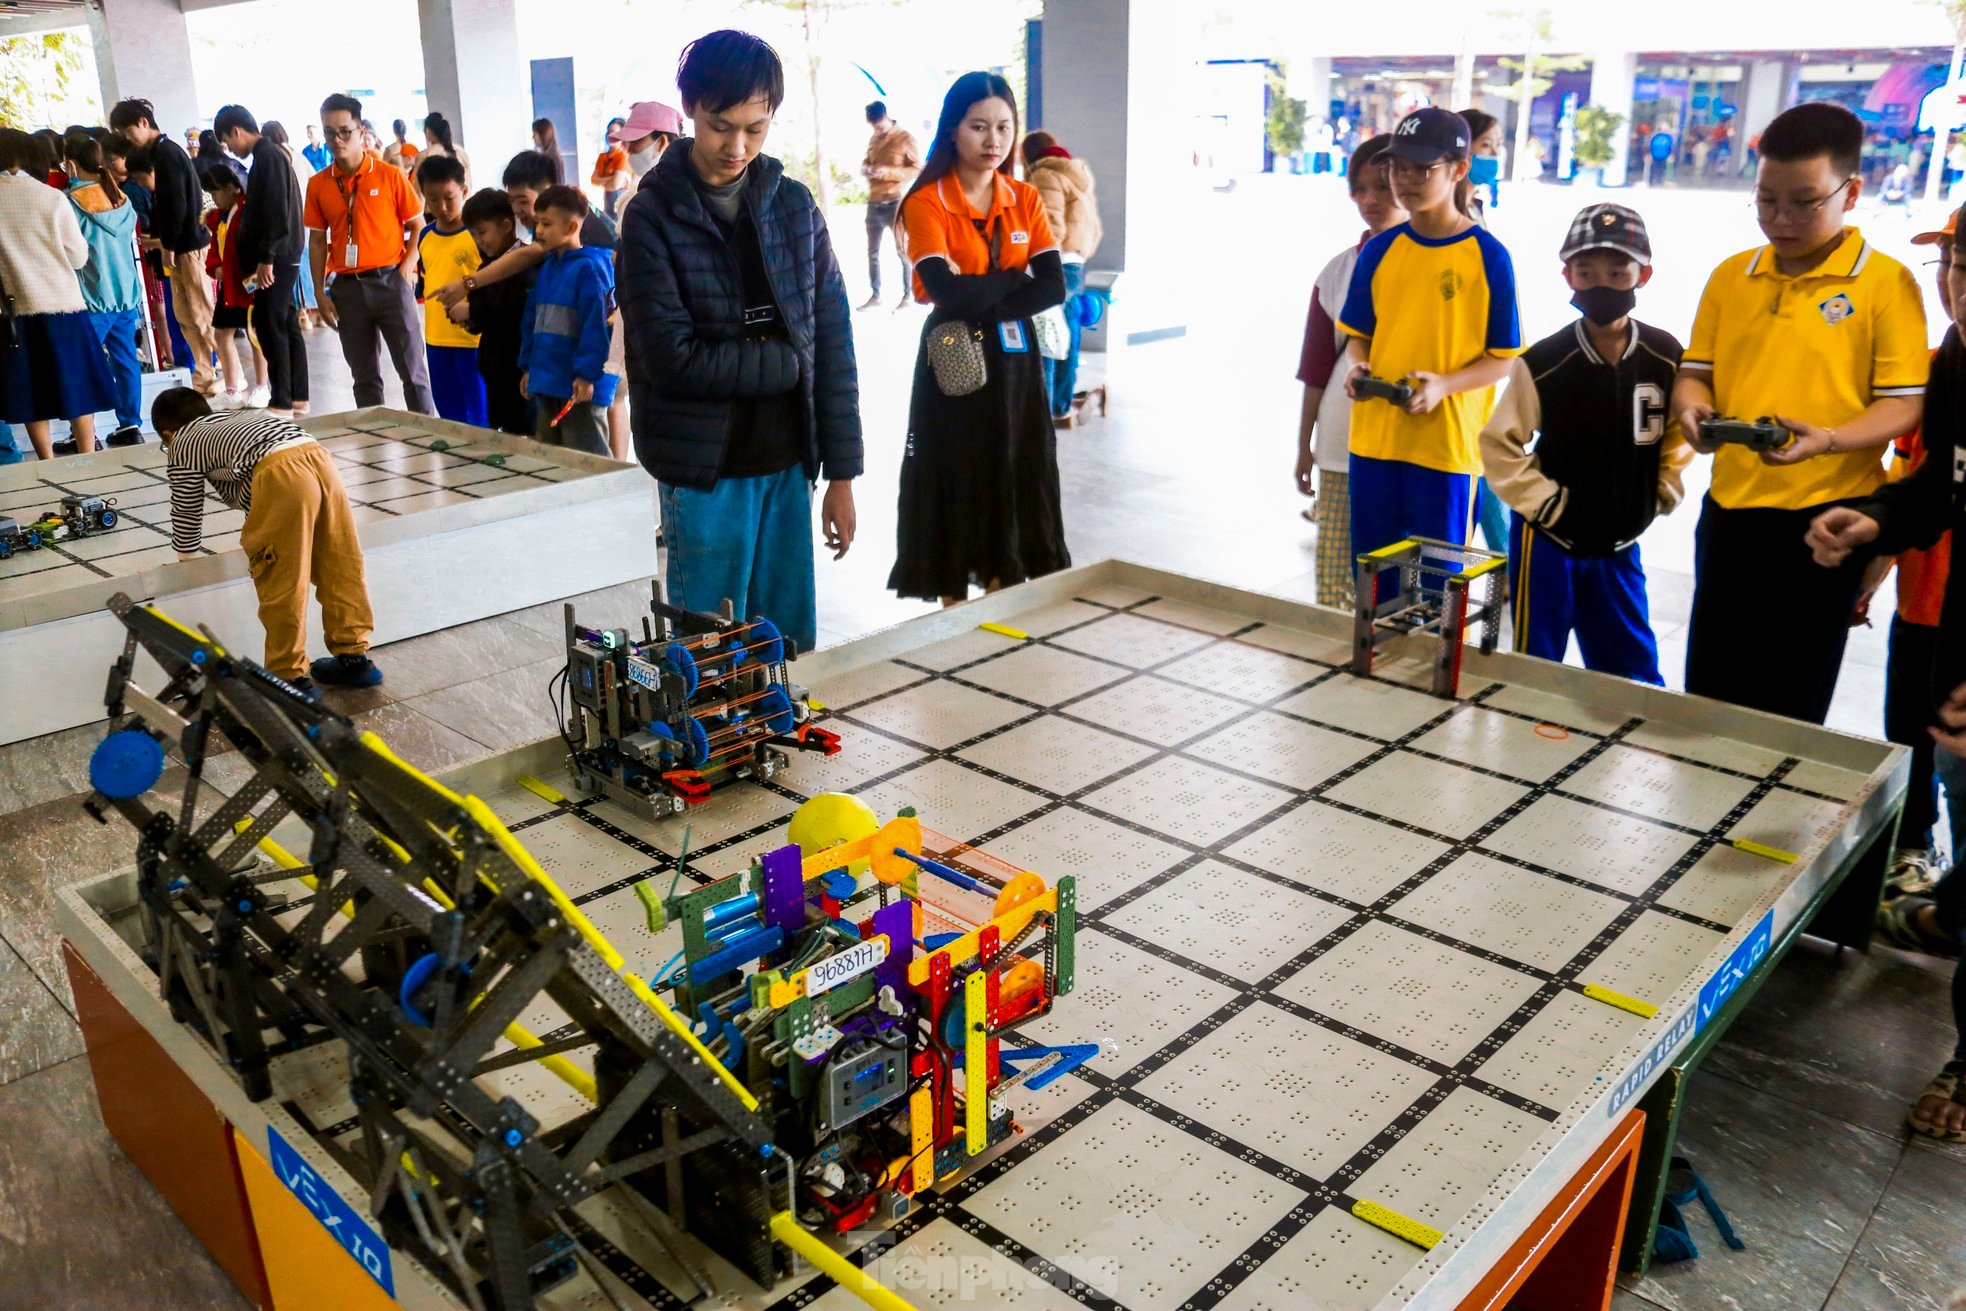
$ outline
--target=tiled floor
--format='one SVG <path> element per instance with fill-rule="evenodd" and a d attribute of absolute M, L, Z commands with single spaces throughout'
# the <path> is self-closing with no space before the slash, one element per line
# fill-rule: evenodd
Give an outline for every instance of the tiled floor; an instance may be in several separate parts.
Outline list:
<path fill-rule="evenodd" d="M 1881 948 L 1862 958 L 1805 943 L 1783 964 L 1697 1080 L 1681 1143 L 1749 1244 L 1746 1252 L 1726 1251 L 1695 1212 L 1700 1261 L 1659 1269 L 1618 1296 L 1620 1311 L 1824 1308 L 1828 1311 L 1937 1311 L 1966 1272 L 1966 1228 L 1957 1221 L 1966 1154 L 1905 1141 L 1902 1107 L 1950 1052 L 1949 966 Z M 128 834 L 89 821 L 77 804 L 97 730 L 83 728 L 0 750 L 0 1014 L 0 1217 L 1 1304 L 53 1308 L 143 1305 L 169 1311 L 245 1305 L 100 1128 L 51 928 L 49 888 L 129 860 Z M 1297 398 L 1293 389 L 1211 390 L 1206 380 L 1249 375 L 1252 362 L 1288 378 L 1302 311 L 1294 299 L 1251 324 L 1246 301 L 1198 312 L 1189 337 L 1122 356 L 1112 375 L 1112 417 L 1058 438 L 1068 527 L 1076 560 L 1114 556 L 1308 598 L 1313 544 L 1288 477 Z M 399 643 L 376 652 L 389 682 L 335 702 L 420 767 L 441 768 L 550 733 L 545 681 L 559 660 L 561 617 L 553 603 Z M 856 318 L 869 457 L 860 489 L 860 538 L 846 560 L 819 564 L 821 641 L 833 643 L 921 612 L 884 592 L 917 313 Z M 1675 516 L 1653 558 L 1653 609 L 1672 678 L 1690 595 L 1690 516 Z M 1856 630 L 1831 725 L 1868 734 L 1877 720 L 1882 630 Z M 319 413 L 353 402 L 332 337 L 308 334 Z M 626 620 L 642 611 L 646 587 L 626 584 L 577 599 L 583 618 Z M 221 757 L 208 772 L 222 786 L 229 773 Z"/>

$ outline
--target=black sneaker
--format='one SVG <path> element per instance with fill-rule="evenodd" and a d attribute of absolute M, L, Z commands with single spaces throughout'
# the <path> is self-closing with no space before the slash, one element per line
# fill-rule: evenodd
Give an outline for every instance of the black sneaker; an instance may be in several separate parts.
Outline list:
<path fill-rule="evenodd" d="M 140 445 L 144 442 L 142 430 L 133 425 L 118 428 L 106 438 L 106 446 L 118 448 Z"/>
<path fill-rule="evenodd" d="M 314 681 L 325 685 L 356 688 L 375 687 L 383 682 L 383 673 L 366 654 L 341 654 L 317 659 L 311 663 L 310 672 Z"/>
<path fill-rule="evenodd" d="M 76 440 L 72 437 L 51 443 L 51 453 L 56 457 L 72 456 L 78 454 L 79 450 Z"/>
<path fill-rule="evenodd" d="M 288 681 L 290 686 L 294 688 L 307 701 L 314 704 L 319 704 L 322 699 L 322 691 L 313 680 L 306 676 L 299 676 Z"/>

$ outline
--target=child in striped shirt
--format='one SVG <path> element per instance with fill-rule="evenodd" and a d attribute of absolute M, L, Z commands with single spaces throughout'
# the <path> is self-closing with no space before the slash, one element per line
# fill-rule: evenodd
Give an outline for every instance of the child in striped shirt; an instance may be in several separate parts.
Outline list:
<path fill-rule="evenodd" d="M 213 413 L 202 394 L 179 386 L 160 393 L 153 406 L 152 422 L 165 447 L 171 495 L 172 542 L 182 560 L 193 557 L 202 545 L 204 504 L 208 484 L 226 505 L 246 513 L 239 546 L 246 552 L 265 634 L 265 668 L 305 692 L 318 697 L 317 684 L 368 688 L 382 683 L 382 673 L 367 656 L 373 621 L 363 558 L 348 498 L 330 455 L 293 422 L 264 413 Z M 306 663 L 307 592 L 311 583 L 320 601 L 329 656 Z"/>

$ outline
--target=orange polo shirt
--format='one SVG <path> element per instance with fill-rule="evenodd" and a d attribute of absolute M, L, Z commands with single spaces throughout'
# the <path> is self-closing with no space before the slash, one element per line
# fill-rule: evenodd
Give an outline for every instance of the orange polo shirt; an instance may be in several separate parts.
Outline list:
<path fill-rule="evenodd" d="M 1041 196 L 1033 186 L 998 173 L 989 211 L 981 214 L 971 204 L 953 174 L 917 191 L 902 204 L 902 220 L 907 236 L 909 257 L 916 266 L 931 257 L 944 257 L 959 275 L 980 275 L 990 270 L 990 232 L 999 234 L 998 268 L 1008 270 L 1024 269 L 1035 256 L 1058 249 Z M 914 277 L 914 295 L 920 303 L 931 300 L 918 275 Z"/>
<path fill-rule="evenodd" d="M 359 273 L 402 263 L 407 253 L 403 227 L 422 211 L 403 172 L 369 152 L 356 174 L 345 174 L 334 161 L 308 179 L 302 219 L 305 227 L 327 233 L 327 269 L 332 274 Z M 350 241 L 355 245 L 357 258 L 352 261 L 347 258 Z"/>

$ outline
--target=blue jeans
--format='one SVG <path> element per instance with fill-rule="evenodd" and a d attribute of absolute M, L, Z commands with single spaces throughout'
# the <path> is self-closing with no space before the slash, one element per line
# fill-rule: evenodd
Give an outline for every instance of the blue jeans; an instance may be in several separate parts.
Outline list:
<path fill-rule="evenodd" d="M 667 599 L 670 604 L 712 614 L 728 598 L 738 619 L 768 618 L 805 653 L 816 646 L 816 611 L 811 490 L 803 466 L 796 465 L 777 474 L 721 480 L 708 492 L 659 483 L 662 528 L 667 551 Z"/>
<path fill-rule="evenodd" d="M 1074 261 L 1063 264 L 1067 295 L 1063 307 L 1068 330 L 1069 354 L 1064 360 L 1043 359 L 1043 372 L 1052 414 L 1057 418 L 1069 413 L 1075 392 L 1082 330 L 1076 311 L 1075 300 L 1084 288 L 1084 263 Z"/>
<path fill-rule="evenodd" d="M 89 317 L 107 355 L 114 395 L 114 407 L 119 429 L 132 428 L 141 429 L 143 421 L 142 411 L 141 365 L 138 350 L 138 336 L 142 323 L 142 309 L 133 308 L 123 311 L 91 312 Z"/>
<path fill-rule="evenodd" d="M 1509 514 L 1483 477 L 1476 481 L 1475 498 L 1475 514 L 1482 538 L 1489 551 L 1506 554 L 1510 548 Z"/>

